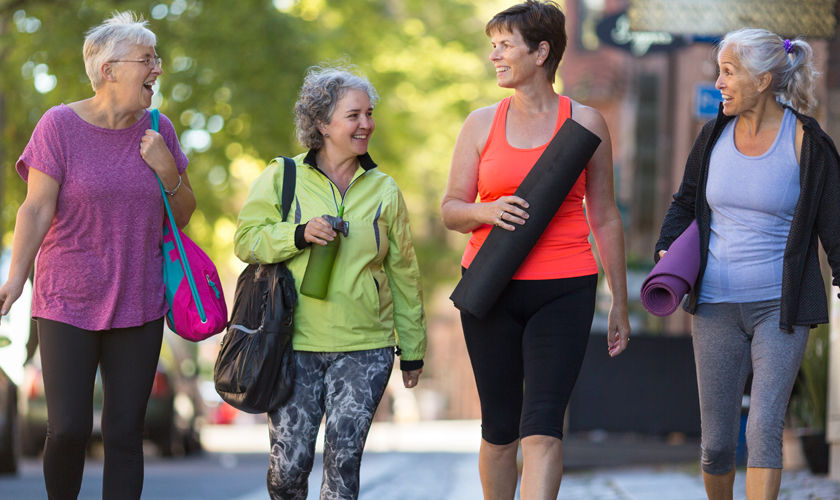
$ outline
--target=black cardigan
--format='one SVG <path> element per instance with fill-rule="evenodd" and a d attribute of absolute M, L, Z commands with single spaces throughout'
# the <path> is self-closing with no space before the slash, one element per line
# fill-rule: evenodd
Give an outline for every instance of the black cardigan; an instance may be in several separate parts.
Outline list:
<path fill-rule="evenodd" d="M 800 191 L 784 253 L 783 264 L 780 328 L 790 333 L 795 325 L 806 325 L 811 327 L 828 322 L 827 300 L 819 264 L 817 238 L 822 242 L 832 271 L 833 285 L 840 286 L 840 159 L 834 143 L 813 118 L 794 111 L 804 130 L 800 159 Z M 707 260 L 710 232 L 711 211 L 705 196 L 711 151 L 725 126 L 732 118 L 723 114 L 721 105 L 717 118 L 706 123 L 696 139 L 686 163 L 683 180 L 666 214 L 655 250 L 655 261 L 660 250 L 667 250 L 671 244 L 696 217 L 698 224 L 701 246 L 700 273 L 696 285 L 682 306 L 692 315 L 696 310 L 700 287 Z"/>

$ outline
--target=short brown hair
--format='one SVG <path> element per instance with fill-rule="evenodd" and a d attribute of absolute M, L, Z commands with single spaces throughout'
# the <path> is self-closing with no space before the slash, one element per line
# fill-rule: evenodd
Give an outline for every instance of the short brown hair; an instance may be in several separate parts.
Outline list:
<path fill-rule="evenodd" d="M 495 31 L 507 31 L 512 33 L 515 29 L 521 34 L 531 53 L 538 48 L 540 42 L 545 41 L 549 43 L 549 53 L 544 65 L 548 80 L 553 83 L 567 44 L 567 37 L 565 29 L 565 16 L 558 5 L 552 0 L 543 1 L 535 0 L 526 0 L 525 2 L 515 5 L 496 14 L 486 25 L 485 32 L 488 36 Z"/>

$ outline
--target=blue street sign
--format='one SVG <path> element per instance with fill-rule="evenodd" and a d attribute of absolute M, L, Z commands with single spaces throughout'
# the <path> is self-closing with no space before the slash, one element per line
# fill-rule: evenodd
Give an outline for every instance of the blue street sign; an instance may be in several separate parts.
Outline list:
<path fill-rule="evenodd" d="M 719 105 L 722 101 L 721 92 L 712 84 L 701 83 L 696 85 L 695 90 L 695 100 L 694 113 L 696 118 L 701 119 L 710 119 L 717 116 Z"/>

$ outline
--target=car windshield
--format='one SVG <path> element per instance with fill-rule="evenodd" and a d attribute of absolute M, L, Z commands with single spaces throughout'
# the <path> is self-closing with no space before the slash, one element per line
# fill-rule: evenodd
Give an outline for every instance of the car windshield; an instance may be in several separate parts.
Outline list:
<path fill-rule="evenodd" d="M 26 348 L 30 330 L 30 309 L 32 288 L 30 283 L 27 279 L 22 295 L 15 303 L 8 314 L 0 319 L 0 338 L 4 338 L 5 347 L 0 347 L 0 367 L 15 384 L 20 386 L 23 380 L 24 364 L 27 353 Z M 5 250 L 0 255 L 0 281 L 5 282 L 8 276 L 11 257 L 11 250 Z"/>

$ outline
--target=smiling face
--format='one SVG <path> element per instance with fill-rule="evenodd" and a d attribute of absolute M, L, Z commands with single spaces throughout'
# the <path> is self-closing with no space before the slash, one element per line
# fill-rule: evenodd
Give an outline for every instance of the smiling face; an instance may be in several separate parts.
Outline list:
<path fill-rule="evenodd" d="M 357 89 L 348 89 L 342 97 L 337 102 L 329 123 L 320 125 L 319 129 L 324 136 L 324 147 L 332 149 L 336 152 L 356 156 L 367 153 L 369 140 L 375 128 L 373 116 L 373 108 L 368 94 L 364 91 Z"/>
<path fill-rule="evenodd" d="M 754 78 L 743 65 L 731 45 L 723 48 L 718 55 L 718 61 L 719 75 L 715 84 L 716 88 L 720 90 L 723 98 L 723 112 L 728 116 L 733 116 L 753 109 L 758 105 L 762 91 L 767 89 L 770 84 L 763 81 L 767 79 L 767 74 L 759 75 L 759 78 Z"/>
<path fill-rule="evenodd" d="M 544 78 L 545 74 L 537 63 L 539 57 L 539 50 L 531 51 L 518 30 L 514 29 L 512 33 L 504 30 L 491 32 L 491 44 L 493 48 L 489 56 L 489 60 L 495 67 L 498 86 L 505 88 L 513 88 L 518 84 L 533 78 L 538 72 L 540 77 Z"/>
<path fill-rule="evenodd" d="M 153 46 L 134 45 L 119 58 L 121 62 L 110 62 L 113 87 L 119 101 L 123 103 L 129 108 L 144 109 L 151 106 L 151 100 L 154 93 L 152 87 L 162 72 L 161 65 L 150 67 L 141 60 L 158 57 Z"/>

